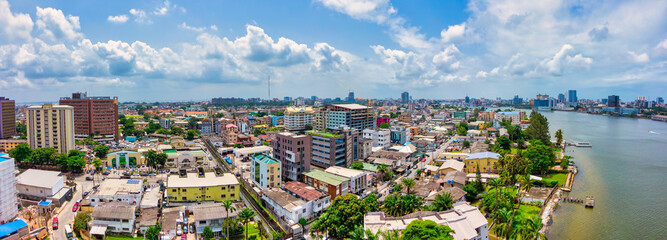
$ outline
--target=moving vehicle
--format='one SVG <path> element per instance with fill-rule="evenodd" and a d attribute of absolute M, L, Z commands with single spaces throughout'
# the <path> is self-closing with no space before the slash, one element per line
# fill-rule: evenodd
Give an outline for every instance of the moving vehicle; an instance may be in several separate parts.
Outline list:
<path fill-rule="evenodd" d="M 73 237 L 73 234 L 71 226 L 69 224 L 65 226 L 65 232 L 66 236 L 68 239 Z"/>
<path fill-rule="evenodd" d="M 58 218 L 56 217 L 54 217 L 52 221 L 52 229 L 56 230 L 57 228 L 58 230 Z"/>

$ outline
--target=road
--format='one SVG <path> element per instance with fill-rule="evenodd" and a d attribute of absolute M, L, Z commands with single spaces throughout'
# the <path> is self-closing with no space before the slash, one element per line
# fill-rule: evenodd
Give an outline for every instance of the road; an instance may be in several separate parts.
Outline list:
<path fill-rule="evenodd" d="M 66 202 L 64 207 L 60 208 L 61 210 L 57 215 L 59 222 L 59 226 L 57 230 L 51 232 L 51 239 L 58 240 L 66 240 L 65 230 L 65 225 L 69 224 L 73 224 L 76 213 L 71 211 L 74 203 L 82 199 L 82 194 L 86 191 L 90 191 L 93 185 L 93 181 L 86 181 L 85 177 L 90 175 L 83 175 L 78 177 L 74 180 L 76 184 L 76 190 L 74 193 L 71 201 Z M 49 229 L 52 225 L 52 219 L 49 219 Z"/>

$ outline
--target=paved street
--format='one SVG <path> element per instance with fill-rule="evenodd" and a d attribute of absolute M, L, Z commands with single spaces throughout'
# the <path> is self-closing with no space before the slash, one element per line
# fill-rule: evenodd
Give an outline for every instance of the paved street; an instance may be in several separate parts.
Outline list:
<path fill-rule="evenodd" d="M 93 186 L 93 182 L 85 180 L 86 175 L 82 175 L 75 179 L 76 186 L 76 190 L 71 201 L 67 202 L 64 207 L 62 207 L 60 212 L 56 215 L 59 220 L 59 227 L 55 232 L 51 231 L 51 239 L 60 240 L 66 240 L 65 230 L 65 225 L 69 224 L 73 224 L 76 213 L 72 212 L 72 208 L 75 202 L 82 199 L 82 195 L 84 191 L 89 191 Z M 49 229 L 52 225 L 52 218 L 49 221 Z"/>

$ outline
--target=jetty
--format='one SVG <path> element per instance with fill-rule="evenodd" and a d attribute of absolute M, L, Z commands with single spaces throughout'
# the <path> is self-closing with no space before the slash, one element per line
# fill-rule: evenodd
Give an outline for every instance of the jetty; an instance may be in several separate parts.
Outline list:
<path fill-rule="evenodd" d="M 575 143 L 574 146 L 577 147 L 585 147 L 590 148 L 593 146 L 590 143 L 586 142 L 577 142 L 579 143 Z"/>
<path fill-rule="evenodd" d="M 595 203 L 595 200 L 593 196 L 587 196 L 586 199 L 585 203 L 585 207 L 589 208 L 593 208 Z"/>

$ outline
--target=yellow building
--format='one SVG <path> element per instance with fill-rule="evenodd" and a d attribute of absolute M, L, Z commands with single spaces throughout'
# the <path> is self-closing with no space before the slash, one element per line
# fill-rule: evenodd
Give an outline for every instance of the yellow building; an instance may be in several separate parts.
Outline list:
<path fill-rule="evenodd" d="M 128 168 L 131 166 L 135 166 L 145 164 L 145 159 L 142 153 L 148 151 L 145 149 L 141 149 L 139 150 L 128 150 L 116 151 L 108 153 L 106 157 L 103 161 L 104 166 L 109 166 L 119 168 Z"/>
<path fill-rule="evenodd" d="M 54 105 L 50 103 L 46 103 L 41 106 L 31 106 L 27 108 L 27 139 L 29 144 L 32 149 L 38 148 L 51 147 L 55 148 L 59 153 L 65 153 L 75 148 L 74 129 L 74 111 L 72 106 L 60 105 Z"/>
<path fill-rule="evenodd" d="M 281 168 L 280 170 L 281 163 L 277 159 L 265 154 L 261 153 L 252 155 L 251 171 L 251 178 L 256 185 L 260 186 L 261 189 L 279 187 L 281 186 Z"/>
<path fill-rule="evenodd" d="M 476 173 L 478 165 L 480 173 L 498 173 L 498 167 L 497 162 L 500 156 L 501 155 L 496 153 L 490 152 L 481 152 L 479 153 L 474 153 L 470 154 L 465 158 L 464 163 L 465 163 L 464 172 L 469 173 Z"/>
<path fill-rule="evenodd" d="M 240 183 L 233 174 L 227 173 L 218 175 L 213 172 L 206 172 L 201 176 L 194 172 L 186 173 L 186 176 L 175 175 L 171 175 L 168 177 L 166 190 L 169 201 L 178 202 L 192 202 L 211 201 L 220 202 L 226 200 L 236 201 L 240 199 L 239 194 Z"/>
<path fill-rule="evenodd" d="M 15 139 L 0 139 L 0 152 L 8 152 L 12 149 L 19 145 L 21 143 L 27 143 L 27 140 Z"/>

